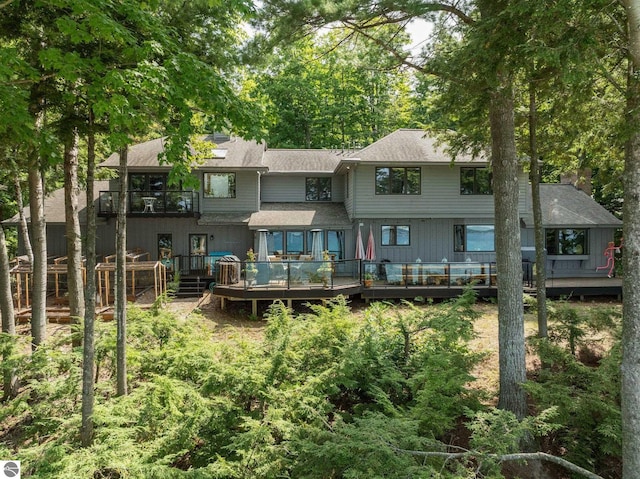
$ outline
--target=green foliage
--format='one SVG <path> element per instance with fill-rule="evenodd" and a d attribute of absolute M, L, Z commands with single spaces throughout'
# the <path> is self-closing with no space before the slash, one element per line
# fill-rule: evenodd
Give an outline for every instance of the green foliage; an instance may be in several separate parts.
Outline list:
<path fill-rule="evenodd" d="M 310 305 L 310 313 L 297 316 L 281 303 L 275 303 L 269 312 L 263 341 L 214 341 L 201 325 L 203 318 L 178 319 L 158 308 L 146 311 L 131 307 L 128 316 L 128 366 L 130 395 L 114 398 L 115 324 L 98 323 L 96 334 L 98 372 L 95 441 L 91 449 L 78 449 L 80 354 L 60 344 L 44 345 L 34 356 L 22 355 L 16 362 L 25 385 L 19 397 L 0 407 L 0 418 L 11 420 L 15 430 L 0 443 L 14 457 L 26 462 L 31 477 L 96 477 L 119 474 L 123 477 L 224 477 L 228 478 L 299 477 L 405 477 L 409 470 L 416 477 L 454 477 L 454 466 L 442 469 L 442 461 L 427 462 L 399 451 L 434 447 L 434 438 L 443 433 L 468 407 L 478 410 L 477 397 L 467 385 L 472 379 L 469 370 L 480 358 L 466 350 L 466 341 L 472 337 L 472 294 L 452 303 L 418 308 L 405 304 L 401 310 L 382 303 L 373 304 L 361 319 L 353 318 L 344 297 L 323 305 Z"/>
<path fill-rule="evenodd" d="M 594 311 L 588 316 L 572 312 L 559 316 L 568 322 L 562 329 L 565 335 L 572 335 L 574 341 L 564 340 L 557 343 L 540 339 L 532 339 L 532 345 L 540 357 L 541 365 L 536 382 L 530 382 L 525 386 L 539 408 L 556 407 L 557 420 L 564 428 L 549 436 L 554 448 L 566 450 L 568 459 L 581 466 L 596 470 L 611 458 L 619 458 L 621 446 L 620 376 L 621 350 L 619 340 L 620 312 L 609 308 Z M 593 329 L 603 328 L 612 329 L 609 341 L 613 341 L 613 346 L 601 357 L 586 352 L 595 345 L 584 339 L 592 334 Z M 578 357 L 571 351 L 572 346 L 582 350 Z M 584 363 L 579 359 L 589 359 L 588 364 Z M 576 317 L 583 321 L 576 321 Z"/>

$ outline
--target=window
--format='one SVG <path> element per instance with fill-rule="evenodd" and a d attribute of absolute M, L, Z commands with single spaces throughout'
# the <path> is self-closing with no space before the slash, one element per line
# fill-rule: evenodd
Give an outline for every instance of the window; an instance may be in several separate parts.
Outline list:
<path fill-rule="evenodd" d="M 164 260 L 168 260 L 172 258 L 172 251 L 173 247 L 172 242 L 172 234 L 163 233 L 157 235 L 158 259 L 162 261 Z"/>
<path fill-rule="evenodd" d="M 133 173 L 129 175 L 129 191 L 164 191 L 168 190 L 168 175 L 163 173 L 153 173 L 149 174 L 145 173 Z"/>
<path fill-rule="evenodd" d="M 493 225 L 454 225 L 454 251 L 459 252 L 486 252 L 495 251 L 495 231 Z"/>
<path fill-rule="evenodd" d="M 382 227 L 381 244 L 384 246 L 406 246 L 410 244 L 410 226 L 388 225 L 383 225 Z"/>
<path fill-rule="evenodd" d="M 267 247 L 269 255 L 282 254 L 284 253 L 284 231 L 269 231 L 267 235 Z"/>
<path fill-rule="evenodd" d="M 208 198 L 236 198 L 236 173 L 204 173 L 204 196 Z"/>
<path fill-rule="evenodd" d="M 304 231 L 286 231 L 286 254 L 304 254 Z"/>
<path fill-rule="evenodd" d="M 375 185 L 375 191 L 377 195 L 394 195 L 399 194 L 416 195 L 420 195 L 421 173 L 421 168 L 392 168 L 385 167 L 381 168 L 376 168 Z"/>
<path fill-rule="evenodd" d="M 551 255 L 584 255 L 588 254 L 588 235 L 586 229 L 546 229 L 546 245 L 547 253 Z"/>
<path fill-rule="evenodd" d="M 338 230 L 328 230 L 326 233 L 327 249 L 331 255 L 333 255 L 336 260 L 344 259 L 345 241 L 345 235 L 344 231 Z"/>
<path fill-rule="evenodd" d="M 306 201 L 331 201 L 331 177 L 317 177 L 315 178 L 306 178 Z"/>
<path fill-rule="evenodd" d="M 493 193 L 492 188 L 492 176 L 490 170 L 487 168 L 470 168 L 464 167 L 460 169 L 460 194 L 465 195 L 489 195 Z"/>

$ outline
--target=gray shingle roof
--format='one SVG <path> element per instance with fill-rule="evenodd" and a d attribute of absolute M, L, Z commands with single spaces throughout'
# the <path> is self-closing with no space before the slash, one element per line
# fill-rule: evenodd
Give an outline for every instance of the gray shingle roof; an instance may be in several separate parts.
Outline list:
<path fill-rule="evenodd" d="M 361 150 L 350 154 L 350 158 L 358 159 L 363 162 L 402 163 L 420 163 L 447 164 L 451 163 L 451 157 L 447 155 L 443 148 L 434 137 L 428 135 L 423 129 L 399 129 Z M 460 155 L 456 158 L 456 162 L 469 162 L 486 163 L 486 160 L 473 158 L 469 155 Z"/>
<path fill-rule="evenodd" d="M 253 140 L 248 141 L 235 137 L 230 138 L 212 135 L 202 136 L 203 140 L 212 142 L 212 157 L 214 152 L 224 151 L 224 158 L 220 157 L 206 159 L 200 167 L 204 169 L 227 168 L 262 168 L 262 157 L 266 146 Z M 159 138 L 130 146 L 128 153 L 128 167 L 135 169 L 170 169 L 172 165 L 159 165 L 158 155 L 164 151 L 164 138 Z M 102 167 L 117 168 L 119 163 L 119 153 L 114 153 L 98 166 Z"/>
<path fill-rule="evenodd" d="M 350 227 L 351 223 L 343 204 L 339 203 L 304 202 L 306 203 L 262 203 L 261 211 L 253 213 L 249 222 L 249 228 L 306 228 L 310 227 L 327 228 L 337 228 Z"/>
<path fill-rule="evenodd" d="M 333 173 L 339 164 L 342 157 L 340 153 L 332 150 L 309 150 L 295 149 L 291 150 L 277 149 L 269 149 L 265 152 L 264 159 L 264 165 L 269 169 L 269 173 L 324 173 L 329 174 Z"/>
<path fill-rule="evenodd" d="M 65 224 L 65 209 L 64 189 L 61 188 L 48 195 L 45 199 L 44 206 L 45 218 L 48 224 Z M 80 220 L 83 224 L 85 220 L 86 200 L 86 194 L 81 191 L 78 200 L 78 205 Z M 100 191 L 104 191 L 109 189 L 109 181 L 96 181 L 94 184 L 94 200 L 98 199 Z M 7 224 L 18 224 L 19 220 L 19 215 L 17 214 L 3 222 Z M 28 222 L 30 219 L 30 208 L 27 205 L 23 210 Z"/>
<path fill-rule="evenodd" d="M 584 192 L 577 189 L 572 185 L 564 184 L 540 184 L 540 191 L 543 222 L 544 227 L 600 226 L 611 227 L 618 227 L 622 226 L 622 221 L 618 219 Z"/>

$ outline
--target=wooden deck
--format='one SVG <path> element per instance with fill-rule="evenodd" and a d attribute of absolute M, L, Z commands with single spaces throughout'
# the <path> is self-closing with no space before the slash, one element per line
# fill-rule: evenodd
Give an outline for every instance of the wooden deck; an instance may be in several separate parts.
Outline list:
<path fill-rule="evenodd" d="M 370 287 L 366 287 L 358 279 L 335 277 L 332 284 L 326 287 L 321 284 L 288 285 L 284 282 L 270 282 L 260 285 L 251 284 L 242 280 L 232 284 L 216 284 L 212 291 L 214 295 L 221 298 L 223 308 L 227 300 L 243 300 L 252 302 L 254 315 L 257 310 L 257 301 L 265 300 L 270 301 L 280 299 L 290 304 L 294 300 L 317 300 L 330 299 L 339 295 L 350 296 L 358 296 L 366 300 L 403 299 L 425 298 L 442 299 L 457 297 L 464 291 L 465 285 L 457 285 L 389 284 L 383 281 L 375 281 Z M 605 296 L 622 297 L 622 282 L 620 278 L 595 277 L 591 278 L 556 278 L 547 280 L 547 297 L 552 298 L 573 298 L 584 299 L 588 297 Z M 472 287 L 477 291 L 478 296 L 483 298 L 496 297 L 498 292 L 496 284 L 477 284 Z M 535 286 L 523 284 L 523 292 L 535 295 Z"/>

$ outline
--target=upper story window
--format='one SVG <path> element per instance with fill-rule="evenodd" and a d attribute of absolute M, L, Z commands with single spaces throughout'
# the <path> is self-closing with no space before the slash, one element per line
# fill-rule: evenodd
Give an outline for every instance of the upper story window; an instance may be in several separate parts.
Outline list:
<path fill-rule="evenodd" d="M 306 201 L 331 201 L 331 177 L 308 177 L 306 180 Z"/>
<path fill-rule="evenodd" d="M 492 176 L 490 170 L 484 167 L 462 167 L 460 170 L 460 194 L 465 195 L 488 195 L 493 194 L 492 187 Z"/>
<path fill-rule="evenodd" d="M 204 197 L 209 198 L 236 198 L 236 173 L 204 173 Z"/>
<path fill-rule="evenodd" d="M 376 168 L 375 185 L 375 191 L 377 195 L 398 195 L 402 194 L 411 195 L 420 195 L 421 171 L 419 167 L 410 168 L 396 167 L 392 168 L 386 167 Z"/>
<path fill-rule="evenodd" d="M 454 225 L 454 251 L 459 252 L 490 252 L 495 250 L 495 230 L 494 225 Z"/>
<path fill-rule="evenodd" d="M 168 175 L 165 173 L 129 173 L 129 191 L 164 191 L 168 190 Z"/>
<path fill-rule="evenodd" d="M 566 229 L 546 229 L 546 247 L 548 255 L 584 255 L 588 254 L 588 235 L 586 229 L 577 229 L 570 228 Z"/>

